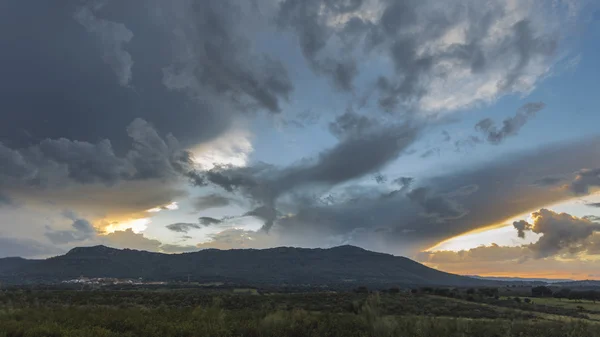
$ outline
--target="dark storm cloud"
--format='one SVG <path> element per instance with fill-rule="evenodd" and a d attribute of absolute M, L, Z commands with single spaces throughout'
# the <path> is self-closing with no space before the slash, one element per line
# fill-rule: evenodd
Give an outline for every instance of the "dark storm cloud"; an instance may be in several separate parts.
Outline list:
<path fill-rule="evenodd" d="M 432 1 L 416 1 L 412 0 L 367 2 L 360 0 L 343 2 L 345 6 L 339 6 L 318 0 L 285 0 L 280 3 L 276 19 L 281 28 L 293 31 L 296 35 L 305 58 L 315 73 L 327 76 L 338 88 L 349 90 L 353 88 L 352 83 L 362 70 L 356 67 L 357 61 L 383 55 L 390 58 L 394 67 L 394 75 L 380 74 L 375 88 L 379 91 L 379 106 L 385 110 L 394 111 L 398 105 L 413 107 L 425 96 L 433 94 L 431 84 L 440 78 L 457 79 L 468 71 L 472 77 L 487 78 L 496 88 L 494 95 L 509 92 L 528 90 L 528 69 L 533 64 L 549 61 L 555 50 L 558 37 L 540 34 L 527 19 L 520 20 L 499 39 L 492 27 L 506 18 L 510 11 L 504 2 L 490 2 L 476 8 L 472 7 L 467 11 L 457 2 L 448 2 L 443 6 L 434 6 Z M 426 42 L 437 42 L 456 27 L 464 32 L 465 40 L 436 48 L 418 49 Z M 461 104 L 467 105 L 480 99 L 475 92 Z M 374 16 L 368 10 L 380 13 Z M 492 38 L 495 42 L 490 44 Z"/>
<path fill-rule="evenodd" d="M 194 229 L 198 229 L 202 228 L 197 224 L 191 223 L 176 223 L 168 225 L 167 224 L 166 228 L 172 231 L 180 233 L 186 233 L 191 230 Z"/>
<path fill-rule="evenodd" d="M 501 128 L 498 128 L 492 120 L 488 118 L 481 120 L 475 125 L 475 129 L 483 133 L 489 143 L 497 145 L 501 143 L 507 137 L 516 135 L 518 132 L 527 122 L 531 118 L 545 107 L 545 104 L 541 102 L 537 102 L 533 103 L 528 103 L 519 108 L 515 116 L 504 120 Z"/>
<path fill-rule="evenodd" d="M 233 200 L 227 197 L 214 193 L 208 195 L 196 197 L 193 201 L 195 210 L 201 211 L 213 208 L 218 208 L 227 206 L 233 203 Z"/>
<path fill-rule="evenodd" d="M 109 186 L 125 181 L 156 179 L 166 179 L 194 174 L 190 159 L 173 136 L 169 134 L 163 139 L 151 125 L 140 119 L 135 119 L 126 129 L 132 141 L 131 149 L 122 156 L 116 154 L 109 140 L 102 140 L 94 144 L 82 141 L 73 141 L 62 138 L 54 140 L 49 138 L 27 148 L 11 149 L 0 143 L 0 161 L 4 164 L 0 168 L 0 185 L 16 188 L 27 186 L 56 187 L 64 186 L 70 183 L 89 184 L 99 183 Z"/>
<path fill-rule="evenodd" d="M 141 118 L 156 126 L 161 134 L 171 132 L 186 146 L 214 138 L 228 128 L 237 111 L 259 108 L 274 112 L 280 111 L 280 102 L 291 94 L 292 85 L 282 64 L 266 55 L 252 52 L 249 47 L 250 29 L 242 18 L 257 16 L 251 5 L 234 1 L 149 1 L 143 6 L 133 2 L 109 1 L 102 2 L 66 0 L 59 7 L 48 3 L 28 4 L 16 1 L 3 7 L 4 18 L 1 23 L 0 88 L 0 142 L 10 148 L 26 148 L 50 138 L 59 142 L 46 145 L 53 148 L 68 146 L 61 138 L 94 144 L 98 148 L 78 151 L 95 151 L 107 156 L 108 143 L 96 143 L 100 139 L 109 139 L 116 154 L 122 154 L 129 141 L 122 131 L 134 118 Z"/>

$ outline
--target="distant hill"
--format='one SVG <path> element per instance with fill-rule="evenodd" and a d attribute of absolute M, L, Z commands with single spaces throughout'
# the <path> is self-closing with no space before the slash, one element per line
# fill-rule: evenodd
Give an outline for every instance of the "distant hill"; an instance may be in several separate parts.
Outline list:
<path fill-rule="evenodd" d="M 41 283 L 58 282 L 83 276 L 88 277 L 139 278 L 155 281 L 186 281 L 189 277 L 191 281 L 204 282 L 222 282 L 236 284 L 286 286 L 318 285 L 339 286 L 378 285 L 433 285 L 468 286 L 485 285 L 485 281 L 443 272 L 430 268 L 404 257 L 368 251 L 354 246 L 343 246 L 327 249 L 311 249 L 283 247 L 263 250 L 253 249 L 223 250 L 209 249 L 196 252 L 173 255 L 126 249 L 122 250 L 101 246 L 75 248 L 64 255 L 42 260 L 29 260 L 17 258 L 0 259 L 0 281 L 12 283 Z"/>
<path fill-rule="evenodd" d="M 539 278 L 532 278 L 510 277 L 487 277 L 475 275 L 465 275 L 472 278 L 485 280 L 500 281 L 512 282 L 533 283 L 545 283 L 543 284 L 550 283 L 548 284 L 563 282 L 571 282 L 574 280 L 568 279 L 561 279 Z"/>

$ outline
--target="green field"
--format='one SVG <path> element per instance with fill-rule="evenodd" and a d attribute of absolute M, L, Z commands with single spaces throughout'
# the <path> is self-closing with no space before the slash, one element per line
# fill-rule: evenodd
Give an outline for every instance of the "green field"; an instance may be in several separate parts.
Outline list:
<path fill-rule="evenodd" d="M 509 304 L 515 301 L 499 299 L 493 303 L 482 297 L 469 300 L 425 294 L 395 293 L 314 292 L 306 293 L 265 293 L 238 289 L 222 290 L 188 289 L 151 291 L 147 290 L 97 290 L 93 291 L 12 289 L 0 293 L 0 337 L 117 336 L 169 337 L 174 336 L 278 336 L 345 336 L 378 337 L 392 336 L 413 337 L 522 336 L 559 337 L 600 336 L 600 321 L 593 315 L 599 307 L 593 303 L 580 303 L 550 299 L 536 299 L 537 304 Z M 578 304 L 585 304 L 584 309 L 576 308 Z"/>

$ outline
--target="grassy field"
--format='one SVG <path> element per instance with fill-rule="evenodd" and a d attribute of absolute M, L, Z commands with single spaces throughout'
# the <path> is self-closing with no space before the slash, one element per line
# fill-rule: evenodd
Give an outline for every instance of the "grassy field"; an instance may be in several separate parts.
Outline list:
<path fill-rule="evenodd" d="M 568 315 L 552 314 L 545 311 L 548 306 L 561 304 L 548 302 L 538 306 L 511 307 L 503 306 L 503 299 L 498 300 L 498 304 L 423 294 L 383 293 L 364 294 L 349 292 L 306 293 L 286 294 L 277 293 L 263 294 L 232 289 L 228 291 L 184 290 L 155 291 L 141 290 L 115 291 L 49 291 L 13 290 L 0 292 L 0 337 L 117 336 L 142 336 L 146 337 L 195 336 L 298 336 L 343 336 L 380 337 L 391 336 L 414 337 L 520 336 L 561 337 L 600 337 L 600 324 L 588 315 L 570 316 L 581 309 L 568 307 L 558 308 Z M 591 306 L 583 310 L 587 314 L 598 309 Z"/>

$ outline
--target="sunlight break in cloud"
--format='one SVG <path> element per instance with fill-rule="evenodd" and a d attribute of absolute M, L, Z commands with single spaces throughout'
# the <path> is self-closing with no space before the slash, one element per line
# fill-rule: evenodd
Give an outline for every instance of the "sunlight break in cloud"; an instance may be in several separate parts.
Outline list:
<path fill-rule="evenodd" d="M 116 222 L 110 224 L 104 228 L 104 233 L 108 234 L 113 233 L 119 231 L 125 231 L 131 229 L 134 233 L 138 234 L 146 230 L 148 226 L 151 222 L 151 218 L 141 218 L 120 222 Z"/>
<path fill-rule="evenodd" d="M 229 165 L 238 167 L 242 167 L 247 165 L 250 155 L 254 150 L 252 143 L 252 136 L 249 131 L 238 128 L 239 129 L 233 129 L 212 141 L 194 147 L 191 151 L 194 155 L 195 162 L 204 170 L 209 170 L 213 168 L 217 165 Z"/>

